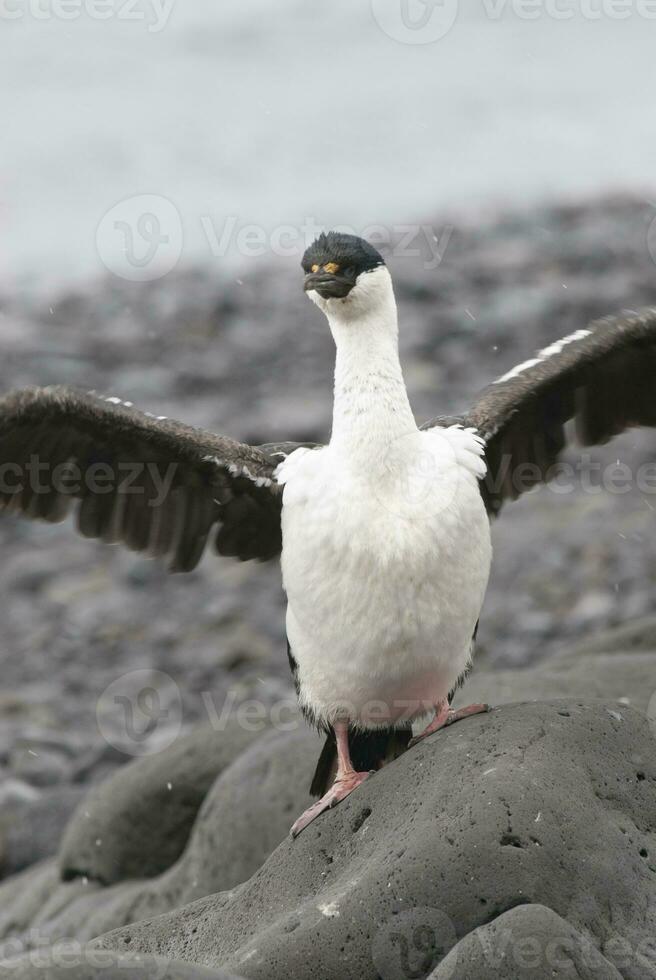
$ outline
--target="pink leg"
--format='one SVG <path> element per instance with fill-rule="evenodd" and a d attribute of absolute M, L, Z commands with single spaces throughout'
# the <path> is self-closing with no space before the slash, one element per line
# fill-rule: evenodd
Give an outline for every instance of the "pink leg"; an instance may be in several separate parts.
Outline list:
<path fill-rule="evenodd" d="M 337 771 L 335 780 L 332 786 L 325 795 L 310 807 L 296 820 L 291 829 L 291 834 L 294 838 L 317 817 L 326 810 L 335 806 L 344 799 L 366 779 L 372 774 L 368 772 L 356 772 L 353 768 L 350 757 L 348 741 L 348 722 L 339 722 L 334 725 L 337 749 Z"/>
<path fill-rule="evenodd" d="M 457 721 L 475 714 L 482 713 L 489 711 L 489 706 L 486 704 L 474 704 L 455 710 L 450 708 L 448 701 L 445 700 L 436 706 L 434 718 L 425 729 L 425 730 L 411 740 L 408 747 L 411 747 L 428 736 L 441 729 Z"/>

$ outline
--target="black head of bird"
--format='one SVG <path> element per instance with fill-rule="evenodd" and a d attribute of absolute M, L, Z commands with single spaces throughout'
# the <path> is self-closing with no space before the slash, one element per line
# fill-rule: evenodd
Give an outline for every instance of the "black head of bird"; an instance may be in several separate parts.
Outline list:
<path fill-rule="evenodd" d="M 373 245 L 365 240 L 354 235 L 331 231 L 327 233 L 322 233 L 306 251 L 301 262 L 305 274 L 304 288 L 307 293 L 315 293 L 324 300 L 335 299 L 346 299 L 362 277 L 385 265 L 383 258 Z"/>

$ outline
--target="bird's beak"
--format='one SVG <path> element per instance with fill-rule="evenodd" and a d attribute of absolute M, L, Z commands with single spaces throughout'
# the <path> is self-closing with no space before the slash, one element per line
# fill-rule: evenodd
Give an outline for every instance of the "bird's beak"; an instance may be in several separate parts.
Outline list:
<path fill-rule="evenodd" d="M 315 290 L 323 299 L 338 298 L 345 298 L 356 283 L 341 275 L 320 270 L 320 271 L 306 275 L 304 282 L 304 290 L 307 291 Z"/>

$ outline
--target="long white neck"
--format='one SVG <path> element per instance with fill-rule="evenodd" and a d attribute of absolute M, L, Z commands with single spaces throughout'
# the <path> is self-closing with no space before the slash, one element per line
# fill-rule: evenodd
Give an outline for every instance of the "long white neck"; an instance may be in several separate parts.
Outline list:
<path fill-rule="evenodd" d="M 331 445 L 356 464 L 376 467 L 387 449 L 396 441 L 416 432 L 417 428 L 409 402 L 399 359 L 397 310 L 390 276 L 385 266 L 362 276 L 347 303 L 327 302 L 324 307 L 337 348 L 335 372 L 333 420 Z"/>

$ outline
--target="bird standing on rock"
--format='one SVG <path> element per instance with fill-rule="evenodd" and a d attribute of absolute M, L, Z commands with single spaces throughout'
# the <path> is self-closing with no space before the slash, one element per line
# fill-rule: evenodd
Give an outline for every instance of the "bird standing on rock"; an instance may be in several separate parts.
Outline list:
<path fill-rule="evenodd" d="M 294 836 L 412 742 L 411 723 L 422 716 L 433 716 L 419 739 L 466 715 L 486 710 L 483 704 L 452 711 L 450 698 L 467 673 L 491 562 L 489 519 L 504 503 L 550 477 L 566 443 L 565 424 L 573 418 L 583 442 L 600 443 L 632 425 L 656 425 L 656 310 L 602 320 L 551 345 L 492 384 L 462 419 L 436 419 L 420 428 L 414 420 L 399 362 L 397 311 L 390 274 L 378 250 L 354 235 L 322 234 L 303 256 L 304 290 L 326 316 L 337 348 L 332 435 L 326 446 L 288 444 L 249 446 L 134 409 L 130 403 L 64 387 L 18 390 L 0 401 L 0 508 L 47 521 L 62 521 L 76 501 L 79 532 L 165 559 L 174 572 L 195 568 L 215 527 L 217 551 L 244 560 L 280 557 L 287 602 L 288 653 L 301 708 L 308 719 L 328 733 L 311 789 L 320 799 L 293 824 Z"/>
<path fill-rule="evenodd" d="M 293 826 L 294 834 L 357 787 L 386 757 L 403 749 L 411 736 L 410 721 L 433 710 L 436 717 L 424 735 L 444 724 L 449 717 L 448 697 L 469 666 L 473 636 L 488 580 L 491 557 L 489 522 L 477 482 L 485 475 L 483 440 L 472 430 L 456 426 L 420 431 L 414 420 L 399 362 L 397 311 L 390 274 L 377 251 L 361 240 L 330 234 L 319 239 L 304 256 L 305 291 L 327 317 L 336 346 L 333 428 L 329 445 L 314 449 L 298 448 L 277 468 L 277 480 L 284 486 L 282 572 L 288 603 L 286 620 L 290 660 L 302 709 L 313 722 L 331 730 L 312 788 L 322 796 Z"/>

